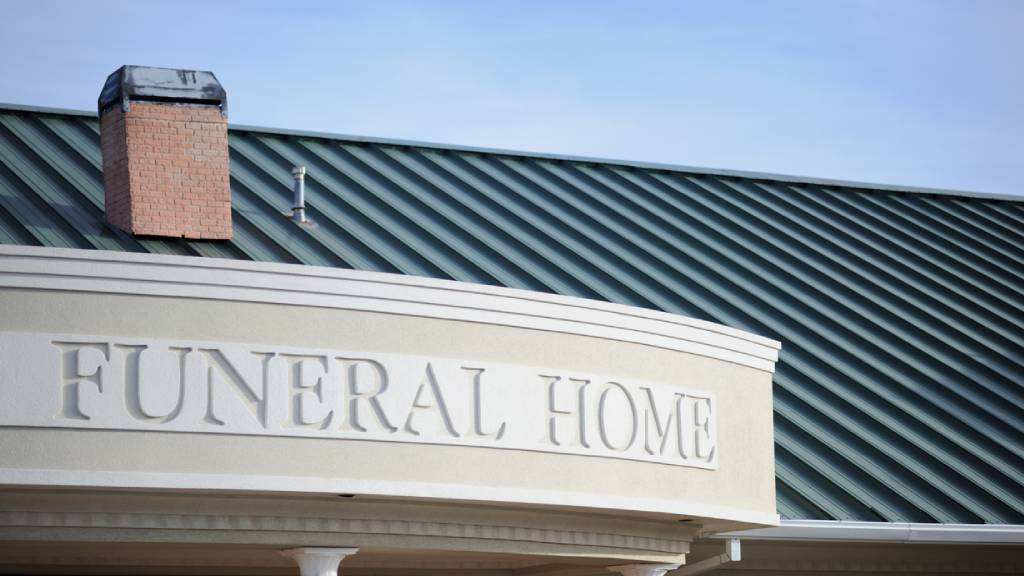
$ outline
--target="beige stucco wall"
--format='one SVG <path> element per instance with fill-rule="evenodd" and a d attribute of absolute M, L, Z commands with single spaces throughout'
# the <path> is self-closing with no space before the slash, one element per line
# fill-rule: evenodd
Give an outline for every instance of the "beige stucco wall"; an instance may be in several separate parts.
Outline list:
<path fill-rule="evenodd" d="M 204 434 L 40 429 L 0 429 L 3 468 L 163 473 L 187 479 L 194 475 L 315 479 L 320 483 L 300 484 L 343 492 L 376 488 L 384 492 L 401 485 L 446 487 L 437 494 L 542 505 L 569 504 L 595 508 L 634 509 L 648 515 L 661 511 L 722 519 L 746 517 L 746 522 L 709 522 L 709 528 L 744 527 L 775 515 L 771 374 L 750 367 L 666 349 L 581 336 L 467 322 L 321 308 L 194 299 L 5 289 L 0 290 L 0 330 L 193 339 L 461 358 L 583 371 L 695 387 L 717 394 L 719 468 L 712 470 L 594 457 L 487 448 L 331 439 L 252 437 Z M 238 486 L 257 489 L 259 481 Z"/>

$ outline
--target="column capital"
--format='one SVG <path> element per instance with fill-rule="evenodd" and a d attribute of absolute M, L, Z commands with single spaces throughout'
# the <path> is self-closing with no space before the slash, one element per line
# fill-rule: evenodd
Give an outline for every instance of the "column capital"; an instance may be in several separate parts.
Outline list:
<path fill-rule="evenodd" d="M 679 564 L 631 564 L 627 565 L 609 566 L 608 571 L 618 572 L 624 576 L 663 576 L 667 572 L 678 569 L 681 565 Z"/>
<path fill-rule="evenodd" d="M 355 554 L 360 549 L 356 548 L 303 547 L 283 550 L 281 554 L 291 558 L 299 564 L 301 576 L 337 576 L 340 563 L 347 556 Z"/>

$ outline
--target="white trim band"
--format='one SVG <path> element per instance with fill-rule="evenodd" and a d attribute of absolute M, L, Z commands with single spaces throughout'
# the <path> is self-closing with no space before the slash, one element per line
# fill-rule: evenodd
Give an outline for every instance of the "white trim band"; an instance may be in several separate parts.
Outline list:
<path fill-rule="evenodd" d="M 877 522 L 810 520 L 782 520 L 779 526 L 767 528 L 720 533 L 708 536 L 715 539 L 736 538 L 755 540 L 805 541 L 834 541 L 857 542 L 955 544 L 1024 544 L 1024 525 L 899 523 Z"/>
<path fill-rule="evenodd" d="M 206 299 L 322 307 L 386 313 L 481 323 L 579 335 L 652 346 L 696 354 L 773 372 L 781 343 L 726 326 L 663 312 L 591 300 L 521 290 L 402 275 L 287 264 L 236 261 L 221 259 L 36 247 L 0 246 L 0 288 L 20 288 Z"/>
<path fill-rule="evenodd" d="M 70 470 L 0 468 L 0 487 L 118 488 L 150 490 L 198 490 L 244 492 L 332 494 L 348 494 L 473 502 L 537 505 L 561 508 L 599 509 L 685 516 L 705 519 L 706 524 L 715 520 L 763 525 L 778 524 L 778 515 L 681 499 L 669 500 L 639 496 L 621 496 L 612 494 L 463 484 L 446 484 L 410 481 L 395 481 L 297 476 Z"/>

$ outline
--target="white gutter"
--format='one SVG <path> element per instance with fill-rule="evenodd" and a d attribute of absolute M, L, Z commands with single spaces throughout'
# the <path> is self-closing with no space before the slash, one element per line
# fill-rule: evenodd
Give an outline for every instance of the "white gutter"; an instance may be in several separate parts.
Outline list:
<path fill-rule="evenodd" d="M 780 525 L 776 527 L 719 533 L 705 536 L 714 539 L 728 539 L 737 538 L 748 540 L 876 542 L 883 543 L 977 544 L 1003 545 L 1024 543 L 1024 525 L 895 523 L 875 522 L 808 520 L 782 520 Z"/>

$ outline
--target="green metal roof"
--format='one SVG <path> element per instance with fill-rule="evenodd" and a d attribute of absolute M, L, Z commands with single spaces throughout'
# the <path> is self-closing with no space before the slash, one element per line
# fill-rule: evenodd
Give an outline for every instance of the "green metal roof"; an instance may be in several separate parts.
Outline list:
<path fill-rule="evenodd" d="M 235 238 L 229 242 L 138 239 L 105 226 L 98 126 L 93 114 L 8 107 L 0 108 L 0 243 L 177 254 L 318 265 L 410 274 L 559 293 L 669 311 L 740 328 L 784 342 L 774 381 L 778 509 L 784 518 L 957 523 L 1024 523 L 1024 201 L 957 194 L 621 162 L 580 159 L 239 127 L 229 131 Z M 291 167 L 306 165 L 308 213 L 318 226 L 301 227 L 284 216 L 291 204 Z"/>

